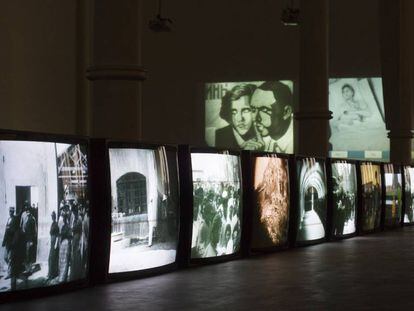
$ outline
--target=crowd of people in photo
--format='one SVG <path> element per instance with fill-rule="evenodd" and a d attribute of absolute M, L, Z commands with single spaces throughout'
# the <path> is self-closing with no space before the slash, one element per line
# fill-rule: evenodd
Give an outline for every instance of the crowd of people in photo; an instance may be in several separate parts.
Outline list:
<path fill-rule="evenodd" d="M 38 282 L 44 282 L 44 285 L 53 285 L 77 279 L 84 277 L 87 270 L 89 229 L 88 204 L 84 204 L 71 200 L 62 200 L 59 206 L 58 216 L 54 210 L 51 214 L 52 221 L 49 232 L 50 237 L 49 246 L 50 244 L 47 266 L 48 272 L 46 277 L 36 276 L 36 272 L 40 271 L 44 264 L 37 259 L 38 247 L 38 208 L 26 201 L 21 212 L 16 214 L 15 207 L 9 207 L 9 217 L 7 221 L 2 246 L 5 251 L 4 259 L 7 265 L 7 274 L 4 279 L 11 279 L 10 289 L 15 291 L 17 284 L 17 279 L 23 279 L 22 285 L 18 286 L 24 288 L 30 287 L 29 282 L 32 278 Z"/>
<path fill-rule="evenodd" d="M 347 178 L 351 178 L 350 175 L 342 175 L 338 174 L 337 176 L 333 176 L 333 199 L 335 206 L 333 224 L 334 235 L 340 235 L 344 234 L 345 224 L 351 221 L 355 220 L 356 212 L 356 189 L 351 190 L 346 188 L 344 184 L 347 182 Z"/>
<path fill-rule="evenodd" d="M 238 251 L 240 243 L 240 235 L 241 231 L 240 222 L 240 186 L 236 183 L 214 182 L 194 182 L 194 191 L 193 230 L 191 256 L 194 258 L 205 258 L 231 254 Z"/>
<path fill-rule="evenodd" d="M 37 230 L 37 210 L 36 206 L 32 206 L 26 201 L 24 204 L 23 209 L 17 214 L 14 206 L 9 207 L 9 217 L 6 224 L 2 245 L 4 249 L 4 260 L 8 267 L 5 279 L 11 279 L 11 288 L 15 287 L 16 283 L 15 278 L 21 275 L 22 277 L 31 275 L 38 267 L 34 265 L 36 258 Z"/>
<path fill-rule="evenodd" d="M 57 215 L 52 211 L 52 218 L 53 222 L 50 229 L 50 237 L 51 239 L 49 257 L 49 269 L 48 278 L 51 282 L 60 283 L 78 279 L 84 277 L 87 270 L 88 258 L 89 225 L 88 206 L 77 202 L 74 200 L 62 200 L 59 207 L 60 214 L 57 223 L 55 219 Z"/>

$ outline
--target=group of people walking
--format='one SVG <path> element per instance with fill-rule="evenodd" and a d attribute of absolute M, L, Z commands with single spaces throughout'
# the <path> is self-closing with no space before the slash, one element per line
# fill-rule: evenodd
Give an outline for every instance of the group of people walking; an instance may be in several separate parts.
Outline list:
<path fill-rule="evenodd" d="M 9 217 L 6 224 L 2 246 L 4 250 L 4 260 L 7 266 L 7 274 L 3 279 L 10 279 L 10 290 L 17 290 L 17 279 L 24 281 L 18 287 L 26 288 L 30 287 L 30 281 L 43 282 L 47 285 L 53 285 L 82 278 L 87 271 L 88 251 L 89 225 L 88 208 L 87 204 L 78 203 L 74 200 L 61 200 L 57 214 L 54 210 L 51 214 L 52 221 L 49 232 L 49 252 L 47 263 L 40 258 L 38 259 L 39 248 L 44 247 L 44 243 L 40 243 L 38 237 L 38 209 L 35 205 L 31 206 L 27 201 L 23 205 L 22 212 L 16 213 L 15 207 L 9 207 Z M 47 276 L 35 273 L 44 268 L 47 264 Z"/>

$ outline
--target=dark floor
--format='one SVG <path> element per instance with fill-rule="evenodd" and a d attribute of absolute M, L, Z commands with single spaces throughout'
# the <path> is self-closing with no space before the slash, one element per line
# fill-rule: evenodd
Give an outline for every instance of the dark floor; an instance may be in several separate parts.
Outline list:
<path fill-rule="evenodd" d="M 189 269 L 140 280 L 116 283 L 45 298 L 0 306 L 1 311 L 15 310 L 42 311 L 52 310 L 56 311 L 69 310 L 73 311 L 106 310 L 247 310 L 383 310 L 414 310 L 414 226 L 406 228 L 347 240 L 294 249 L 273 254 L 219 264 Z"/>

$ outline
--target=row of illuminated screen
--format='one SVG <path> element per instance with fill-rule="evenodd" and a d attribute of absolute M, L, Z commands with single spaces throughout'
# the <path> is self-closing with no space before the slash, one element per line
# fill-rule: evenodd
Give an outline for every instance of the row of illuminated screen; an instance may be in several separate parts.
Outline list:
<path fill-rule="evenodd" d="M 379 229 L 382 210 L 385 227 L 399 226 L 402 216 L 405 223 L 414 223 L 414 168 L 383 164 L 383 175 L 380 164 L 367 162 L 355 163 L 332 160 L 328 175 L 325 160 L 312 158 L 290 158 L 263 154 L 252 154 L 251 184 L 249 189 L 242 189 L 241 160 L 238 154 L 209 151 L 190 153 L 192 177 L 191 251 L 189 249 L 191 259 L 213 258 L 239 253 L 243 228 L 243 211 L 250 208 L 252 212 L 251 223 L 250 247 L 254 250 L 286 246 L 289 239 L 289 225 L 295 227 L 297 244 L 323 240 L 328 236 L 341 237 L 355 234 L 359 228 L 362 233 Z M 0 291 L 4 292 L 63 284 L 86 278 L 88 273 L 90 247 L 90 211 L 88 189 L 88 153 L 86 144 L 7 140 L 0 140 L 0 239 Z M 176 149 L 155 146 L 146 148 L 108 148 L 111 197 L 111 230 L 109 274 L 146 270 L 176 263 L 180 227 L 179 178 Z M 252 202 L 243 202 L 243 191 L 251 191 Z M 405 214 L 402 215 L 402 198 L 405 192 Z M 331 228 L 328 217 L 328 209 L 332 209 Z M 357 184 L 357 169 L 360 173 L 361 185 Z M 383 210 L 382 190 L 386 191 Z M 405 189 L 401 188 L 404 175 Z M 295 163 L 295 167 L 289 167 L 289 163 Z M 332 186 L 328 192 L 329 182 Z"/>
<path fill-rule="evenodd" d="M 294 83 L 290 80 L 275 80 L 271 81 L 223 82 L 205 83 L 204 105 L 205 109 L 205 138 L 207 145 L 222 148 L 256 150 L 271 152 L 294 153 L 294 114 L 295 108 Z M 332 113 L 332 118 L 329 122 L 330 126 L 329 146 L 332 157 L 362 159 L 389 160 L 389 140 L 387 136 L 383 95 L 382 79 L 377 77 L 367 77 L 365 78 L 335 78 L 329 79 L 329 109 Z"/>

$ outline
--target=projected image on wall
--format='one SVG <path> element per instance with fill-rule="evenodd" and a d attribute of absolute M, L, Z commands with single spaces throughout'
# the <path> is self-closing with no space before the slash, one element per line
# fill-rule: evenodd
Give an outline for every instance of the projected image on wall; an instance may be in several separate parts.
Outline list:
<path fill-rule="evenodd" d="M 2 243 L 0 249 L 0 291 L 11 291 L 56 285 L 85 278 L 88 270 L 89 246 L 89 206 L 87 184 L 88 167 L 86 146 L 44 142 L 14 141 L 0 141 L 0 198 L 0 239 Z"/>
<path fill-rule="evenodd" d="M 191 155 L 193 182 L 193 218 L 192 235 L 191 258 L 206 258 L 232 254 L 237 252 L 240 246 L 241 226 L 241 202 L 240 175 L 240 165 L 238 156 L 223 154 L 192 153 Z"/>
<path fill-rule="evenodd" d="M 254 164 L 254 195 L 256 203 L 253 214 L 252 243 L 252 248 L 262 248 L 282 245 L 286 243 L 288 238 L 288 233 L 290 198 L 288 162 L 287 159 L 272 157 L 256 157 Z"/>
<path fill-rule="evenodd" d="M 283 153 L 293 153 L 293 81 L 255 81 L 253 82 L 240 82 L 206 83 L 205 88 L 205 136 L 207 145 L 221 148 L 255 150 Z"/>
<path fill-rule="evenodd" d="M 163 147 L 152 149 L 109 148 L 111 184 L 112 212 L 112 225 L 109 273 L 115 273 L 141 270 L 163 266 L 175 262 L 178 239 L 178 185 L 176 152 L 167 150 Z"/>
<path fill-rule="evenodd" d="M 297 159 L 297 173 L 299 214 L 298 223 L 297 241 L 302 242 L 316 240 L 324 238 L 326 234 L 326 226 L 327 204 L 326 198 L 327 192 L 326 182 L 325 165 L 323 161 L 312 158 Z"/>
<path fill-rule="evenodd" d="M 362 231 L 370 231 L 375 229 L 380 226 L 381 213 L 381 178 L 380 165 L 368 163 L 370 162 L 365 163 L 361 163 L 360 170 L 361 170 L 362 190 Z"/>
<path fill-rule="evenodd" d="M 400 225 L 402 206 L 402 178 L 401 174 L 400 169 L 395 167 L 391 164 L 384 164 L 385 191 L 386 192 L 385 207 L 385 216 L 384 225 L 388 227 L 392 227 Z"/>
<path fill-rule="evenodd" d="M 355 164 L 340 162 L 332 163 L 332 179 L 333 191 L 332 195 L 333 199 L 333 236 L 340 236 L 355 233 L 356 229 L 356 217 L 357 195 L 357 190 L 356 171 Z"/>
<path fill-rule="evenodd" d="M 385 124 L 384 104 L 383 99 L 382 82 L 382 78 L 348 78 L 344 79 L 329 79 L 329 108 L 333 113 L 333 117 L 330 121 L 331 136 L 329 141 L 335 156 L 335 152 L 346 152 L 341 157 L 384 159 L 388 158 L 389 144 Z"/>
<path fill-rule="evenodd" d="M 414 172 L 414 168 L 407 166 L 404 167 L 405 187 L 405 208 L 404 223 L 414 223 Z"/>

